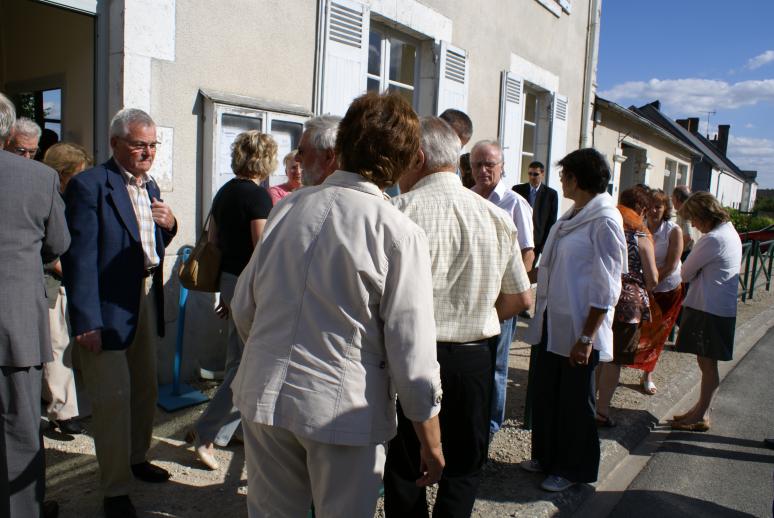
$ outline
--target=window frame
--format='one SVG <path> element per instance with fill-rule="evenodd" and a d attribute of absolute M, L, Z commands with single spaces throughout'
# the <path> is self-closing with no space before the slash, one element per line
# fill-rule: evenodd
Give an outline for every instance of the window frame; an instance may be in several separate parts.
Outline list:
<path fill-rule="evenodd" d="M 379 32 L 382 36 L 380 42 L 381 49 L 380 66 L 380 75 L 370 73 L 367 65 L 366 84 L 372 81 L 378 81 L 378 92 L 382 93 L 388 90 L 391 84 L 401 89 L 410 90 L 412 94 L 412 107 L 416 110 L 419 104 L 419 98 L 421 94 L 420 77 L 422 41 L 406 33 L 383 24 L 371 18 L 368 37 L 369 45 L 372 32 Z M 391 46 L 392 37 L 415 48 L 414 71 L 414 84 L 411 85 L 390 79 L 389 74 Z"/>

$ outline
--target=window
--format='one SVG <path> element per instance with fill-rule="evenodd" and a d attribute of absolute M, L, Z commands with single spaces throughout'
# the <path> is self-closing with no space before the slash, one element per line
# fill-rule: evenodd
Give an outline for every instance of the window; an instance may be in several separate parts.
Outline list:
<path fill-rule="evenodd" d="M 58 139 L 61 139 L 62 133 L 61 101 L 62 95 L 62 91 L 59 87 L 54 89 L 42 90 L 17 94 L 12 96 L 12 100 L 17 108 L 17 116 L 22 117 L 26 117 L 33 120 L 43 129 L 48 129 L 56 133 Z"/>
<path fill-rule="evenodd" d="M 372 22 L 369 35 L 367 86 L 368 91 L 382 92 L 387 91 L 397 92 L 416 108 L 417 102 L 416 81 L 418 66 L 418 43 L 405 35 Z"/>

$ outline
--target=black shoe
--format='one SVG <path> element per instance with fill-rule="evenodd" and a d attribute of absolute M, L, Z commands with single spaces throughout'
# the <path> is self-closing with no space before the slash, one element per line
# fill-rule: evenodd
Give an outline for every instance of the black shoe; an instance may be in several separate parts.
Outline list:
<path fill-rule="evenodd" d="M 58 502 L 51 500 L 47 501 L 44 501 L 42 508 L 42 514 L 43 518 L 57 518 L 59 514 L 59 507 Z"/>
<path fill-rule="evenodd" d="M 137 518 L 137 512 L 131 501 L 127 495 L 120 495 L 122 496 L 108 497 L 104 498 L 103 503 L 105 518 Z"/>
<path fill-rule="evenodd" d="M 74 418 L 71 419 L 58 421 L 54 421 L 55 426 L 58 427 L 61 433 L 66 434 L 73 435 L 82 434 L 86 431 L 79 421 Z"/>
<path fill-rule="evenodd" d="M 774 449 L 774 438 L 765 438 L 763 442 L 764 442 L 765 446 L 769 448 L 770 449 Z"/>
<path fill-rule="evenodd" d="M 524 310 L 518 314 L 518 317 L 522 319 L 531 319 L 531 316 L 528 310 Z"/>
<path fill-rule="evenodd" d="M 163 468 L 153 465 L 146 461 L 142 463 L 132 465 L 131 468 L 133 475 L 140 480 L 151 483 L 162 483 L 167 481 L 171 476 L 169 472 Z"/>

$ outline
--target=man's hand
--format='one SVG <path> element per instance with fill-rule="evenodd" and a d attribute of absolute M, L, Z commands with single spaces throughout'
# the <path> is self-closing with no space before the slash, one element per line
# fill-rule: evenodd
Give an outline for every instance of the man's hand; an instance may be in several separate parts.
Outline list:
<path fill-rule="evenodd" d="M 175 218 L 171 209 L 167 204 L 153 197 L 151 205 L 153 219 L 156 224 L 166 230 L 170 231 L 174 228 Z"/>
<path fill-rule="evenodd" d="M 593 348 L 592 343 L 585 344 L 578 339 L 572 348 L 569 354 L 569 361 L 572 366 L 580 366 L 587 365 Z"/>
<path fill-rule="evenodd" d="M 229 318 L 230 311 L 229 307 L 221 296 L 219 302 L 215 309 L 216 314 L 219 318 L 224 320 Z"/>
<path fill-rule="evenodd" d="M 437 446 L 430 448 L 422 446 L 420 449 L 420 472 L 422 475 L 416 481 L 416 486 L 423 487 L 434 484 L 440 480 L 445 462 L 440 442 Z"/>
<path fill-rule="evenodd" d="M 75 339 L 80 346 L 98 355 L 102 350 L 101 329 L 95 329 L 76 336 Z"/>

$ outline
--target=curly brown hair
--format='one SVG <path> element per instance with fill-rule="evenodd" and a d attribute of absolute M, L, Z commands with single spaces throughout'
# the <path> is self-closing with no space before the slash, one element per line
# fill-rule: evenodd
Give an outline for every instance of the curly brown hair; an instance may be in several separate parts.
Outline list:
<path fill-rule="evenodd" d="M 394 185 L 402 174 L 416 158 L 420 145 L 420 129 L 419 118 L 411 106 L 405 99 L 394 93 L 378 94 L 371 92 L 354 99 L 340 125 L 336 143 L 336 152 L 343 170 L 357 173 L 375 184 L 381 189 Z"/>
<path fill-rule="evenodd" d="M 652 200 L 650 190 L 644 186 L 640 185 L 636 185 L 621 192 L 619 196 L 619 204 L 640 213 L 644 210 L 650 208 Z"/>
<path fill-rule="evenodd" d="M 231 165 L 233 173 L 240 177 L 254 179 L 261 181 L 268 177 L 277 167 L 277 154 L 278 146 L 271 136 L 255 130 L 239 133 L 232 144 Z"/>

